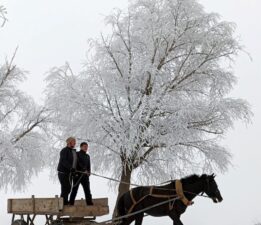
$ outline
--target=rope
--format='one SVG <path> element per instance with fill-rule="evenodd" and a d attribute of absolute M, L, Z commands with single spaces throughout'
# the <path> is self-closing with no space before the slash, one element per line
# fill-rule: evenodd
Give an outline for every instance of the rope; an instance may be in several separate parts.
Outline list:
<path fill-rule="evenodd" d="M 132 186 L 139 187 L 142 186 L 137 184 L 131 183 L 130 183 L 122 181 L 112 178 L 101 175 L 94 173 L 88 173 L 94 176 L 106 179 L 112 181 L 125 184 Z M 175 191 L 177 190 L 173 188 L 172 189 L 157 187 L 156 188 L 153 184 L 154 187 L 153 188 L 158 190 Z M 193 195 L 197 196 L 195 195 L 200 196 L 207 198 L 211 198 L 209 196 L 205 195 L 200 195 L 192 192 L 186 191 L 182 191 L 189 194 L 195 194 Z M 86 172 L 79 171 L 75 171 L 78 172 L 76 173 L 87 174 Z M 168 182 L 170 182 L 169 180 Z M 166 183 L 165 181 L 164 183 Z"/>
<path fill-rule="evenodd" d="M 97 174 L 93 173 L 89 173 L 92 175 L 99 177 L 104 178 L 108 180 L 113 181 L 120 183 L 126 184 L 132 186 L 139 187 L 140 185 L 132 183 L 130 183 L 122 181 L 112 178 Z"/>
<path fill-rule="evenodd" d="M 78 180 L 74 185 L 73 182 L 73 177 L 71 172 L 69 175 L 69 182 L 71 187 L 70 192 L 71 193 L 73 188 L 77 186 L 78 185 L 79 185 L 81 179 L 84 175 L 82 172 Z"/>

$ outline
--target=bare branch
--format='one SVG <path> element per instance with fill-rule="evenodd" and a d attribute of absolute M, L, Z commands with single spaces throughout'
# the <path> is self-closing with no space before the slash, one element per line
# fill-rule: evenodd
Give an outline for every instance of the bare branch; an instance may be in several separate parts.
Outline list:
<path fill-rule="evenodd" d="M 45 108 L 44 108 L 40 110 L 36 117 L 34 121 L 29 121 L 27 125 L 27 128 L 18 135 L 12 142 L 15 143 L 22 139 L 24 137 L 29 133 L 35 128 L 38 127 L 48 119 L 49 115 L 45 115 L 43 114 L 47 112 Z"/>
<path fill-rule="evenodd" d="M 116 59 L 110 48 L 107 44 L 103 36 L 104 35 L 101 35 L 104 46 L 107 51 L 107 52 L 111 58 L 114 63 L 114 66 L 115 64 L 117 70 L 122 78 L 124 77 L 123 73 L 120 68 Z"/>

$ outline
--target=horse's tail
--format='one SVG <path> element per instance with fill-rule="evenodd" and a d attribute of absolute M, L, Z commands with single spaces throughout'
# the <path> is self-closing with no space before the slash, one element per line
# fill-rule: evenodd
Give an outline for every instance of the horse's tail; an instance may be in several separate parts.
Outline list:
<path fill-rule="evenodd" d="M 119 199 L 117 205 L 117 216 L 122 216 L 126 214 L 125 208 L 124 195 L 124 193 Z"/>

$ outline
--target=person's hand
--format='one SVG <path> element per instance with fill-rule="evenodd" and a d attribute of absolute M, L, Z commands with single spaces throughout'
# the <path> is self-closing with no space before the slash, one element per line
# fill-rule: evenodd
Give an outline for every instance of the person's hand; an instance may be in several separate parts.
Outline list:
<path fill-rule="evenodd" d="M 86 176 L 90 176 L 90 172 L 86 170 L 87 171 L 83 171 L 88 175 Z"/>
<path fill-rule="evenodd" d="M 194 204 L 194 202 L 192 201 L 188 201 L 187 206 L 190 206 Z"/>

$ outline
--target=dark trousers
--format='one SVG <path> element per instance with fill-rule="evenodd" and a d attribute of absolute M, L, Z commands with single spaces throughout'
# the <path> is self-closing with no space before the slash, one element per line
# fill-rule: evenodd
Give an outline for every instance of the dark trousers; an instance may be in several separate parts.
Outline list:
<path fill-rule="evenodd" d="M 69 176 L 68 174 L 60 173 L 59 171 L 58 176 L 61 186 L 61 195 L 60 195 L 64 200 L 64 205 L 68 205 L 69 204 L 68 197 L 70 193 L 71 189 L 71 185 L 70 183 Z"/>
<path fill-rule="evenodd" d="M 89 177 L 86 175 L 77 175 L 79 176 L 75 176 L 73 180 L 73 184 L 74 186 L 71 193 L 69 202 L 70 202 L 71 205 L 74 205 L 75 200 L 78 190 L 80 183 L 82 186 L 85 194 L 86 204 L 88 205 L 92 205 L 92 196 L 90 190 L 90 186 Z"/>

